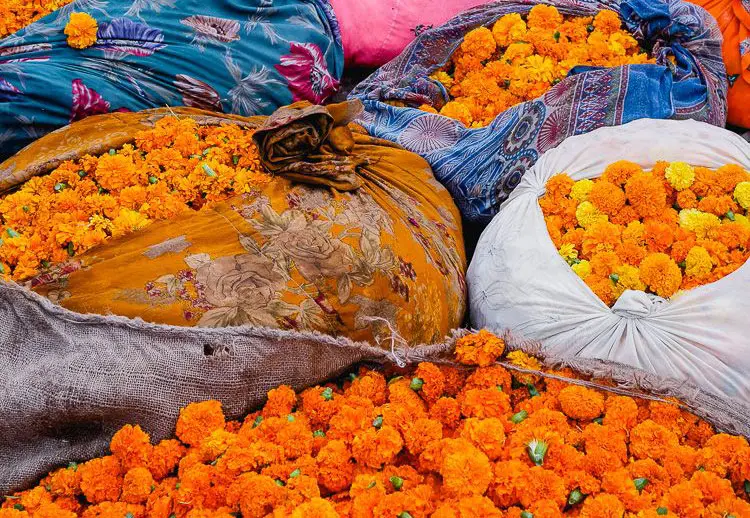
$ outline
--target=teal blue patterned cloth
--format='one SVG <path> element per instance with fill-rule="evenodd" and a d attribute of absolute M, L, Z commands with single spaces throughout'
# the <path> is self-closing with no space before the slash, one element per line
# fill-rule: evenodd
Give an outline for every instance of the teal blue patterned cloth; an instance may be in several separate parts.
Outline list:
<path fill-rule="evenodd" d="M 18 32 L 0 40 L 0 162 L 35 139 L 67 124 L 90 115 L 119 111 L 136 111 L 155 107 L 183 105 L 244 115 L 269 114 L 280 106 L 299 100 L 321 103 L 337 89 L 343 69 L 343 51 L 337 23 L 327 0 L 77 0 Z M 67 46 L 64 28 L 72 12 L 84 12 L 93 16 L 99 24 L 97 44 L 83 51 Z"/>

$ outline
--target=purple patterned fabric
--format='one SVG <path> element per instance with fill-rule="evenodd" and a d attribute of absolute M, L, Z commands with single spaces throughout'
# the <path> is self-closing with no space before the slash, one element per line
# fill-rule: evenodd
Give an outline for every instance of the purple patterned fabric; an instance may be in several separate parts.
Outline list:
<path fill-rule="evenodd" d="M 727 81 L 721 48 L 722 37 L 715 21 L 704 9 L 680 0 L 551 0 L 564 15 L 592 16 L 604 8 L 619 12 L 625 26 L 644 46 L 651 48 L 657 65 L 632 65 L 614 68 L 576 70 L 540 98 L 513 107 L 500 114 L 487 128 L 468 129 L 457 121 L 410 107 L 393 107 L 384 101 L 401 101 L 410 106 L 429 104 L 438 108 L 449 100 L 448 93 L 440 83 L 429 78 L 430 73 L 444 66 L 470 29 L 491 24 L 504 15 L 515 12 L 526 14 L 539 0 L 510 1 L 502 0 L 469 10 L 440 27 L 425 31 L 395 59 L 378 70 L 356 88 L 350 96 L 363 100 L 366 112 L 360 122 L 372 135 L 394 141 L 423 156 L 432 166 L 437 179 L 449 188 L 466 219 L 477 222 L 487 222 L 542 153 L 556 146 L 566 138 L 604 126 L 620 125 L 640 118 L 691 118 L 722 126 L 726 123 L 726 101 Z"/>

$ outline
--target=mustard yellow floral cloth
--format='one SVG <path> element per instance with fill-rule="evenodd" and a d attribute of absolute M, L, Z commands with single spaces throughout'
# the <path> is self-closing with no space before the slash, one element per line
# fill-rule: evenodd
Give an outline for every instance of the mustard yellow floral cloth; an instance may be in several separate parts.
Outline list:
<path fill-rule="evenodd" d="M 100 152 L 125 144 L 134 133 L 169 115 L 194 118 L 201 124 L 237 123 L 258 128 L 255 136 L 264 164 L 275 175 L 273 181 L 258 190 L 155 224 L 140 232 L 112 240 L 42 274 L 29 283 L 35 290 L 72 311 L 140 317 L 146 321 L 184 326 L 215 327 L 249 325 L 315 331 L 379 343 L 385 347 L 400 338 L 411 344 L 436 342 L 462 323 L 466 305 L 465 261 L 459 213 L 447 191 L 434 180 L 430 167 L 422 158 L 394 144 L 368 136 L 360 127 L 347 123 L 362 109 L 357 101 L 324 108 L 300 103 L 282 109 L 269 118 L 218 115 L 193 109 L 163 110 L 92 117 L 44 138 L 0 166 L 0 189 L 7 189 L 34 175 L 49 171 L 62 159 Z"/>

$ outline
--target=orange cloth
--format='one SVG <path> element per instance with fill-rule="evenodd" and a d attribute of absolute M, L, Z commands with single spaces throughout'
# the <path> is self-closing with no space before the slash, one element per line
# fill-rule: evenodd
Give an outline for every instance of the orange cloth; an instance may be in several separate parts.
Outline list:
<path fill-rule="evenodd" d="M 724 38 L 723 55 L 730 84 L 728 92 L 728 123 L 740 127 L 750 128 L 750 0 L 689 0 L 693 3 L 699 5 L 708 11 L 717 21 Z"/>
<path fill-rule="evenodd" d="M 317 331 L 390 345 L 394 330 L 409 343 L 429 343 L 439 340 L 462 323 L 465 307 L 465 263 L 459 213 L 447 191 L 434 180 L 430 167 L 422 158 L 392 143 L 365 135 L 359 126 L 345 124 L 352 117 L 347 104 L 323 108 L 300 104 L 281 110 L 270 119 L 212 115 L 192 109 L 173 110 L 181 117 L 190 116 L 205 124 L 237 122 L 259 128 L 256 135 L 264 162 L 276 175 L 273 181 L 256 191 L 219 203 L 209 203 L 200 211 L 187 211 L 171 220 L 154 223 L 146 229 L 105 243 L 34 279 L 33 289 L 71 310 L 84 313 L 116 314 L 164 324 L 216 327 L 250 325 Z M 91 117 L 36 142 L 3 165 L 7 168 L 0 176 L 0 191 L 50 169 L 62 158 L 72 158 L 123 146 L 136 133 L 173 111 L 153 110 L 147 112 Z"/>

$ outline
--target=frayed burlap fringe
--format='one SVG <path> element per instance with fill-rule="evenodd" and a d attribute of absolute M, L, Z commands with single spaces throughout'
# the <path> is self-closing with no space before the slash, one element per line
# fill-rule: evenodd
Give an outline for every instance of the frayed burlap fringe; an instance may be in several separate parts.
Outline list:
<path fill-rule="evenodd" d="M 470 331 L 458 330 L 440 344 L 407 348 L 395 336 L 388 349 L 319 334 L 246 327 L 223 329 L 186 328 L 151 324 L 114 316 L 74 314 L 19 286 L 0 282 L 0 494 L 24 489 L 56 467 L 106 454 L 112 434 L 126 423 L 140 424 L 156 441 L 172 436 L 179 409 L 191 402 L 212 399 L 221 400 L 228 418 L 236 420 L 264 403 L 267 391 L 283 383 L 299 390 L 338 375 L 360 362 L 412 364 L 424 361 L 449 362 L 454 341 Z M 508 347 L 541 355 L 548 366 L 568 366 L 594 379 L 570 381 L 619 393 L 654 398 L 677 397 L 685 407 L 727 432 L 750 436 L 750 410 L 748 403 L 708 393 L 690 384 L 659 377 L 621 365 L 584 359 L 545 357 L 538 345 L 507 335 Z M 596 379 L 615 381 L 615 387 L 600 383 Z M 531 371 L 547 377 L 555 376 Z"/>

